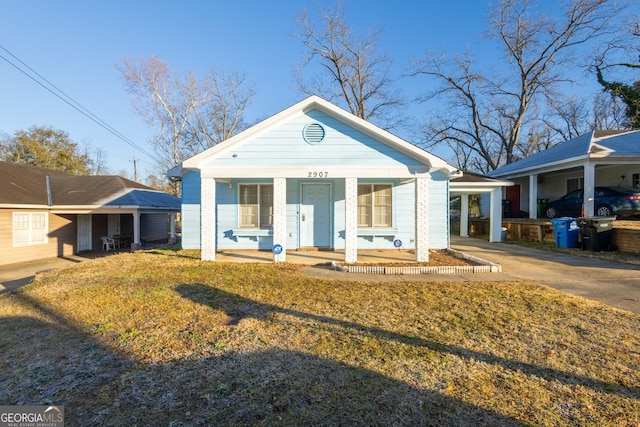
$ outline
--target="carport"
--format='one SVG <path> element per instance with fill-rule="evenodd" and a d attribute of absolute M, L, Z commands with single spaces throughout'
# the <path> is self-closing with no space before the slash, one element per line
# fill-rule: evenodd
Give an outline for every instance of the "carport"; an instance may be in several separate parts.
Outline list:
<path fill-rule="evenodd" d="M 509 181 L 492 178 L 479 174 L 467 171 L 464 171 L 461 176 L 451 179 L 450 184 L 450 197 L 461 196 L 460 231 L 460 237 L 469 237 L 469 195 L 490 193 L 490 214 L 489 212 L 490 223 L 489 242 L 498 242 L 502 241 L 502 199 L 503 187 L 513 186 L 513 182 Z"/>

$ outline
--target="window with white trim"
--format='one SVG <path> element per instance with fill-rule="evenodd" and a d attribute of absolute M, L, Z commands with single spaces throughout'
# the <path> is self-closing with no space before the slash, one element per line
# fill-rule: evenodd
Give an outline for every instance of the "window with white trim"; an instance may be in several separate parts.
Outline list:
<path fill-rule="evenodd" d="M 569 193 L 576 190 L 581 189 L 584 187 L 584 179 L 585 178 L 581 177 L 579 178 L 575 178 L 567 179 L 566 182 L 566 193 Z"/>
<path fill-rule="evenodd" d="M 239 228 L 272 228 L 273 222 L 273 184 L 239 184 Z"/>
<path fill-rule="evenodd" d="M 16 247 L 44 244 L 48 243 L 48 214 L 45 212 L 13 212 L 13 246 Z"/>
<path fill-rule="evenodd" d="M 358 228 L 388 228 L 392 227 L 392 212 L 393 208 L 392 193 L 392 184 L 358 184 Z"/>

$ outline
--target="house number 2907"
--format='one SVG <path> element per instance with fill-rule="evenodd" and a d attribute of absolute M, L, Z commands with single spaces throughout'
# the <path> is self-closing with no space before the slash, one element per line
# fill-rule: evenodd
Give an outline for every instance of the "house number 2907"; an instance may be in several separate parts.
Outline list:
<path fill-rule="evenodd" d="M 328 177 L 328 172 L 309 171 L 308 174 L 308 178 L 324 178 Z"/>

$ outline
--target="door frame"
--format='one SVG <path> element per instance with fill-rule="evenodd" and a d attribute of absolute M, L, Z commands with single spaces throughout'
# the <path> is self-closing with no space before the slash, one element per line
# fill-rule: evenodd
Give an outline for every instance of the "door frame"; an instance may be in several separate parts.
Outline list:
<path fill-rule="evenodd" d="M 298 248 L 310 248 L 316 246 L 302 246 L 303 240 L 303 228 L 301 218 L 303 206 L 304 188 L 305 185 L 322 185 L 327 186 L 329 191 L 328 205 L 328 215 L 329 215 L 327 235 L 328 241 L 328 246 L 324 247 L 324 245 L 318 248 L 330 249 L 334 248 L 333 241 L 333 187 L 332 182 L 328 181 L 317 182 L 315 181 L 311 182 L 307 181 L 300 183 L 299 190 L 300 193 L 298 215 Z"/>

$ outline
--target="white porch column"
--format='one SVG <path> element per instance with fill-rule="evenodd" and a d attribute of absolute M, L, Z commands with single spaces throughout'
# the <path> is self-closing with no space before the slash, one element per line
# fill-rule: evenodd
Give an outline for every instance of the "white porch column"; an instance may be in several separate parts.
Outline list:
<path fill-rule="evenodd" d="M 462 194 L 461 197 L 460 222 L 460 237 L 469 237 L 469 194 Z"/>
<path fill-rule="evenodd" d="M 282 249 L 281 253 L 274 252 L 274 262 L 282 262 L 286 261 L 286 241 L 287 237 L 286 228 L 286 178 L 278 177 L 273 180 L 274 185 L 273 190 L 273 245 L 279 245 Z"/>
<path fill-rule="evenodd" d="M 417 177 L 415 183 L 415 253 L 417 262 L 429 262 L 429 192 L 430 174 L 426 175 Z"/>
<path fill-rule="evenodd" d="M 171 213 L 170 214 L 170 230 L 168 242 L 169 244 L 173 244 L 176 243 L 176 217 L 177 213 L 173 212 Z"/>
<path fill-rule="evenodd" d="M 591 217 L 595 215 L 595 199 L 594 201 L 595 193 L 595 164 L 591 163 L 586 163 L 584 167 L 584 188 L 583 211 L 583 215 L 586 217 Z"/>
<path fill-rule="evenodd" d="M 538 177 L 537 173 L 529 176 L 529 217 L 533 219 L 538 219 L 537 211 Z"/>
<path fill-rule="evenodd" d="M 215 206 L 215 189 L 216 183 L 214 178 L 201 178 L 201 226 L 200 235 L 201 241 L 201 260 L 206 261 L 214 261 L 216 249 L 215 242 L 216 225 Z"/>
<path fill-rule="evenodd" d="M 498 188 L 491 191 L 490 196 L 490 219 L 489 242 L 498 242 L 502 241 L 501 237 L 502 219 L 502 188 Z"/>
<path fill-rule="evenodd" d="M 140 228 L 140 221 L 141 215 L 139 212 L 135 212 L 134 214 L 133 212 L 133 243 L 131 247 L 132 251 L 133 251 L 141 249 Z"/>
<path fill-rule="evenodd" d="M 352 178 L 345 178 L 345 263 L 353 263 L 357 262 L 357 199 L 358 193 L 357 178 L 350 177 Z"/>

